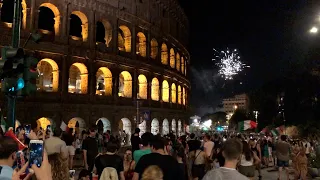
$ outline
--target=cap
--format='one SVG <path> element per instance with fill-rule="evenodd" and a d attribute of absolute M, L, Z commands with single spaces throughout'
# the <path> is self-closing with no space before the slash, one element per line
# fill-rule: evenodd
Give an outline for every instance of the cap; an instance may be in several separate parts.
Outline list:
<path fill-rule="evenodd" d="M 61 138 L 55 137 L 51 137 L 45 140 L 45 149 L 48 155 L 51 155 L 57 153 L 61 153 L 61 152 L 66 150 L 66 146 L 65 142 L 60 139 Z"/>

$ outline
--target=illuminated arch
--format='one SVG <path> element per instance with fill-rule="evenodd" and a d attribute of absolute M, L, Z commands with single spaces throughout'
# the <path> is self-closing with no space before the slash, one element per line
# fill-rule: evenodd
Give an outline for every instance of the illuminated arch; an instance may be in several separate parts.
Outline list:
<path fill-rule="evenodd" d="M 148 84 L 146 76 L 141 74 L 141 75 L 138 76 L 138 95 L 137 97 L 141 99 L 147 99 Z"/>
<path fill-rule="evenodd" d="M 140 130 L 139 136 L 142 136 L 146 131 L 147 133 L 147 125 L 146 120 L 143 120 L 138 126 L 138 127 Z"/>
<path fill-rule="evenodd" d="M 52 126 L 54 124 L 52 119 L 45 117 L 41 117 L 43 118 L 39 118 L 36 122 L 37 122 L 37 129 L 40 129 L 40 127 L 44 130 L 46 130 L 47 126 L 50 125 Z"/>
<path fill-rule="evenodd" d="M 160 89 L 159 84 L 159 80 L 157 78 L 153 78 L 152 80 L 151 87 L 151 99 L 155 101 L 159 101 L 160 96 L 159 87 Z"/>
<path fill-rule="evenodd" d="M 106 67 L 100 67 L 97 72 L 96 75 L 96 94 L 98 95 L 102 95 L 111 96 L 112 94 L 112 88 L 113 84 L 112 79 L 112 74 L 110 70 Z"/>
<path fill-rule="evenodd" d="M 137 54 L 143 57 L 146 57 L 146 35 L 145 37 L 144 33 L 140 32 L 137 35 L 136 50 L 136 54 Z"/>
<path fill-rule="evenodd" d="M 102 22 L 101 23 L 104 25 L 105 31 L 105 38 L 104 36 L 105 43 L 107 47 L 110 47 L 110 43 L 112 39 L 112 36 L 113 30 L 112 26 L 110 22 L 104 19 L 100 21 Z"/>
<path fill-rule="evenodd" d="M 73 132 L 76 134 L 78 134 L 82 132 L 82 131 L 86 129 L 86 124 L 84 120 L 82 118 L 78 117 L 73 117 L 75 118 L 70 119 L 68 123 L 68 128 L 73 128 L 74 130 Z"/>
<path fill-rule="evenodd" d="M 184 73 L 185 69 L 184 71 L 185 68 L 185 64 L 184 57 L 181 57 L 181 71 L 183 75 Z"/>
<path fill-rule="evenodd" d="M 187 60 L 185 60 L 184 74 L 186 77 L 187 73 Z"/>
<path fill-rule="evenodd" d="M 126 26 L 122 25 L 119 27 L 118 38 L 118 48 L 120 51 L 131 52 L 131 40 L 132 38 L 130 29 Z"/>
<path fill-rule="evenodd" d="M 180 84 L 178 87 L 178 104 L 181 104 L 182 96 L 182 92 Z"/>
<path fill-rule="evenodd" d="M 168 119 L 164 119 L 162 125 L 162 134 L 165 135 L 169 134 L 169 123 Z"/>
<path fill-rule="evenodd" d="M 178 120 L 178 136 L 181 136 L 183 132 L 182 131 L 182 124 L 181 120 Z"/>
<path fill-rule="evenodd" d="M 171 68 L 175 68 L 175 53 L 173 48 L 171 48 L 170 51 L 170 66 Z"/>
<path fill-rule="evenodd" d="M 177 91 L 176 90 L 176 86 L 174 82 L 171 86 L 171 101 L 172 103 L 176 103 L 176 95 Z"/>
<path fill-rule="evenodd" d="M 162 100 L 165 102 L 169 102 L 169 86 L 168 81 L 164 80 L 162 84 Z"/>
<path fill-rule="evenodd" d="M 179 72 L 180 70 L 180 55 L 178 52 L 176 55 L 176 68 Z"/>
<path fill-rule="evenodd" d="M 151 133 L 155 135 L 157 135 L 159 132 L 160 127 L 159 124 L 159 120 L 155 118 L 154 118 L 151 123 Z"/>
<path fill-rule="evenodd" d="M 69 81 L 68 92 L 70 93 L 85 94 L 87 93 L 88 85 L 88 72 L 87 68 L 84 64 L 80 63 L 75 63 L 71 65 L 69 72 Z"/>
<path fill-rule="evenodd" d="M 106 133 L 108 130 L 111 131 L 111 125 L 110 121 L 106 118 L 102 117 L 103 118 L 99 118 L 96 122 L 96 125 L 98 125 L 99 121 L 101 121 L 103 125 L 103 133 Z"/>
<path fill-rule="evenodd" d="M 186 105 L 186 91 L 184 87 L 183 87 L 182 91 L 183 89 L 182 93 L 182 97 L 183 105 Z"/>
<path fill-rule="evenodd" d="M 37 90 L 41 91 L 52 92 L 58 92 L 59 84 L 59 68 L 57 64 L 54 60 L 46 58 L 38 62 L 37 67 L 37 69 L 39 73 L 39 75 L 37 79 Z"/>
<path fill-rule="evenodd" d="M 120 73 L 119 80 L 119 91 L 118 93 L 119 97 L 133 98 L 132 97 L 132 78 L 131 74 L 127 71 L 124 71 Z"/>
<path fill-rule="evenodd" d="M 153 38 L 151 41 L 151 57 L 152 59 L 156 59 L 156 58 L 158 54 L 158 44 L 157 40 Z"/>
<path fill-rule="evenodd" d="M 173 119 L 171 124 L 172 126 L 171 131 L 172 129 L 173 133 L 176 133 L 176 121 L 177 120 Z"/>
<path fill-rule="evenodd" d="M 61 21 L 60 20 L 61 18 L 59 10 L 56 6 L 51 3 L 44 3 L 39 6 L 41 7 L 46 7 L 50 9 L 51 9 L 52 13 L 53 11 L 54 17 L 54 32 L 56 36 L 57 34 L 57 37 L 60 33 L 60 25 Z"/>
<path fill-rule="evenodd" d="M 127 145 L 129 145 L 132 143 L 130 142 L 131 136 L 131 131 L 132 127 L 131 122 L 128 118 L 122 118 L 120 122 L 119 120 L 119 125 L 118 130 L 121 131 L 125 131 L 125 132 L 127 135 Z"/>
<path fill-rule="evenodd" d="M 82 37 L 82 39 L 85 43 L 88 39 L 88 20 L 87 16 L 83 13 L 79 11 L 73 11 L 71 14 L 75 15 L 79 17 L 82 23 L 81 28 L 82 26 L 82 33 L 81 31 Z"/>
<path fill-rule="evenodd" d="M 164 42 L 161 47 L 161 60 L 162 64 L 167 65 L 168 65 L 168 49 L 166 44 Z"/>
<path fill-rule="evenodd" d="M 0 2 L 1 7 L 0 5 L 1 19 L 7 12 L 8 14 L 11 10 L 12 12 L 12 19 L 11 17 L 7 20 L 9 21 L 3 21 L 6 25 L 6 26 L 11 28 L 12 26 L 14 14 L 14 11 L 11 9 L 14 9 L 14 1 L 10 0 L 3 0 L 1 5 L 1 3 Z M 26 29 L 27 10 L 27 5 L 25 0 L 22 0 L 21 4 L 22 8 L 22 28 L 25 29 Z M 9 12 L 7 11 L 5 11 L 9 9 L 10 9 Z"/>

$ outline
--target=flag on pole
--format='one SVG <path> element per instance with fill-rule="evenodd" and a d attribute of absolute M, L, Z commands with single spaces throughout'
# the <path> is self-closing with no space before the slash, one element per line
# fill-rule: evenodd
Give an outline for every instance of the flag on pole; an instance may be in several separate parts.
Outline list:
<path fill-rule="evenodd" d="M 1 109 L 0 108 L 1 120 L 1 128 L 2 128 L 5 133 L 7 129 L 7 125 L 5 120 L 4 119 Z"/>
<path fill-rule="evenodd" d="M 265 134 L 268 132 L 268 128 L 266 127 L 262 129 L 260 133 Z"/>
<path fill-rule="evenodd" d="M 271 133 L 274 135 L 272 136 L 278 136 L 282 134 L 283 134 L 285 128 L 282 124 L 282 126 L 280 126 L 272 130 L 271 129 Z"/>
<path fill-rule="evenodd" d="M 238 123 L 239 131 L 244 131 L 249 129 L 253 129 L 257 127 L 257 123 L 254 121 L 250 120 L 246 120 Z"/>

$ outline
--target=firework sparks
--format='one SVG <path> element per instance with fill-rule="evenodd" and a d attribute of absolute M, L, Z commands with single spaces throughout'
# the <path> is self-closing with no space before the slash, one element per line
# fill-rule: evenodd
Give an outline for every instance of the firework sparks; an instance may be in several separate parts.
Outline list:
<path fill-rule="evenodd" d="M 241 59 L 237 49 L 235 49 L 231 51 L 227 48 L 225 51 L 222 51 L 218 52 L 215 48 L 214 50 L 216 54 L 214 61 L 216 61 L 216 65 L 219 67 L 219 71 L 218 72 L 220 76 L 227 80 L 232 80 L 234 76 L 238 74 L 240 72 L 246 67 L 250 67 L 241 62 Z"/>

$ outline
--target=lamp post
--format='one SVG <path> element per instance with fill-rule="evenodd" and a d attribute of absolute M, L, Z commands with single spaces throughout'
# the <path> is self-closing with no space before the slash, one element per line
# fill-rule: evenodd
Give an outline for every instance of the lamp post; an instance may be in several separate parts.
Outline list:
<path fill-rule="evenodd" d="M 258 117 L 259 111 L 255 111 L 257 110 L 253 111 L 255 117 L 256 123 L 257 125 L 256 130 L 258 130 Z"/>

